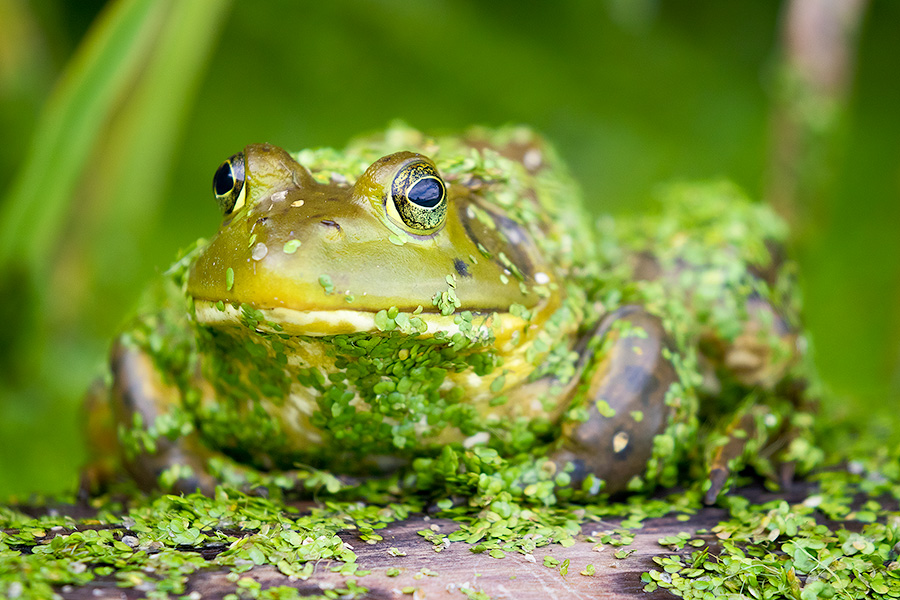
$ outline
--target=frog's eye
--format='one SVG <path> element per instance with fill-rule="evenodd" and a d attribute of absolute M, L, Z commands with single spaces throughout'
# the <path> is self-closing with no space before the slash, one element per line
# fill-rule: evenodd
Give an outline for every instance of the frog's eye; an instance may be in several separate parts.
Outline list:
<path fill-rule="evenodd" d="M 427 160 L 418 158 L 402 166 L 395 175 L 391 185 L 391 196 L 395 209 L 405 225 L 419 232 L 428 232 L 437 228 L 443 223 L 447 210 L 447 197 L 445 185 L 433 164 Z"/>
<path fill-rule="evenodd" d="M 224 215 L 229 215 L 238 210 L 244 205 L 245 197 L 244 181 L 245 177 L 244 160 L 244 153 L 237 153 L 222 163 L 215 173 L 213 181 L 213 190 L 218 204 Z"/>

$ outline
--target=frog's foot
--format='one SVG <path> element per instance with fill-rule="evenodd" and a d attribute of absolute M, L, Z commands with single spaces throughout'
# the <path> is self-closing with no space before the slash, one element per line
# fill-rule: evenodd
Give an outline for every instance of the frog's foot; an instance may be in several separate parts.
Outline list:
<path fill-rule="evenodd" d="M 119 338 L 114 345 L 111 358 L 113 385 L 110 391 L 110 402 L 118 432 L 121 463 L 141 488 L 147 491 L 163 488 L 179 492 L 191 492 L 199 490 L 208 495 L 213 493 L 217 482 L 207 471 L 208 460 L 214 453 L 205 448 L 193 428 L 180 409 L 181 392 L 178 387 L 166 381 L 149 354 Z"/>
<path fill-rule="evenodd" d="M 716 449 L 710 462 L 708 478 L 709 486 L 704 497 L 704 503 L 709 505 L 714 504 L 720 494 L 727 484 L 732 471 L 731 465 L 744 454 L 748 439 L 755 430 L 754 420 L 750 414 L 745 413 L 739 415 L 730 423 L 726 432 L 727 441 Z"/>
<path fill-rule="evenodd" d="M 666 354 L 666 335 L 661 321 L 640 307 L 626 306 L 615 311 L 602 320 L 594 334 L 601 342 L 596 356 L 586 356 L 585 360 L 595 362 L 587 396 L 587 420 L 565 423 L 563 434 L 563 447 L 553 458 L 560 465 L 570 462 L 576 466 L 571 478 L 576 485 L 590 475 L 605 482 L 604 491 L 612 493 L 624 490 L 631 479 L 645 471 L 652 456 L 655 436 L 664 432 L 669 420 L 670 410 L 665 401 L 670 385 L 679 379 Z"/>
<path fill-rule="evenodd" d="M 768 407 L 750 402 L 738 410 L 717 440 L 708 461 L 708 487 L 704 497 L 705 504 L 713 504 L 729 483 L 731 476 L 753 462 L 755 470 L 783 488 L 790 487 L 793 481 L 795 464 L 790 460 L 785 460 L 783 452 L 789 445 L 794 435 L 788 426 L 773 418 Z"/>

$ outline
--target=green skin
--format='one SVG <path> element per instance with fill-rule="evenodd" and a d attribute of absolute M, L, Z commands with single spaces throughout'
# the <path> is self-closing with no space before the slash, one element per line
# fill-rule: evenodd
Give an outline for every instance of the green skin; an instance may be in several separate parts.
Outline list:
<path fill-rule="evenodd" d="M 463 449 L 488 445 L 506 456 L 544 455 L 588 494 L 673 484 L 686 464 L 702 465 L 714 499 L 730 474 L 749 462 L 768 476 L 803 452 L 802 395 L 797 393 L 799 351 L 787 267 L 770 256 L 784 232 L 778 219 L 722 186 L 698 187 L 667 204 L 667 213 L 596 234 L 582 207 L 578 191 L 550 147 L 527 129 L 473 130 L 460 137 L 431 138 L 397 126 L 379 136 L 355 141 L 343 152 L 316 150 L 292 155 L 272 145 L 251 145 L 220 167 L 213 185 L 225 217 L 217 233 L 176 263 L 148 300 L 148 307 L 113 345 L 110 385 L 98 384 L 89 396 L 89 429 L 94 458 L 86 473 L 86 484 L 96 491 L 126 472 L 142 487 L 211 492 L 218 482 L 245 483 L 257 472 L 292 473 L 309 465 L 358 478 L 391 472 L 451 444 Z"/>

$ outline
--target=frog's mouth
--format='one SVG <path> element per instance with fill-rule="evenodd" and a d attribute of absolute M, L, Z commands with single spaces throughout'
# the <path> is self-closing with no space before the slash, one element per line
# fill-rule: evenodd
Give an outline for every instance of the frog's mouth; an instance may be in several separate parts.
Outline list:
<path fill-rule="evenodd" d="M 200 299 L 194 299 L 196 320 L 203 325 L 217 328 L 248 327 L 261 332 L 301 336 L 317 337 L 363 333 L 380 334 L 396 331 L 407 334 L 432 337 L 441 331 L 450 336 L 462 332 L 470 336 L 492 336 L 499 344 L 512 338 L 514 333 L 528 327 L 528 322 L 519 316 L 507 312 L 473 313 L 471 320 L 460 318 L 460 314 L 444 315 L 432 312 L 406 313 L 384 310 L 376 312 L 360 310 L 337 309 L 329 310 L 300 310 L 283 307 L 264 308 L 243 304 L 238 306 Z"/>

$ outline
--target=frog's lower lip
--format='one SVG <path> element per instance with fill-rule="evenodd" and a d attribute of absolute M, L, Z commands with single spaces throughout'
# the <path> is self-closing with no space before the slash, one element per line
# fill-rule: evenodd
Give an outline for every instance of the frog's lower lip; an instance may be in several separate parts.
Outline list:
<path fill-rule="evenodd" d="M 202 324 L 217 327 L 227 327 L 246 324 L 249 318 L 256 320 L 255 328 L 260 331 L 307 336 L 322 336 L 385 331 L 385 327 L 380 327 L 375 312 L 343 309 L 333 310 L 299 310 L 283 307 L 249 307 L 250 314 L 241 307 L 208 300 L 194 299 L 197 320 Z M 497 319 L 493 319 L 493 314 L 477 315 L 472 323 L 477 327 L 490 327 L 499 340 L 528 325 L 525 320 L 509 313 L 499 314 Z M 454 315 L 445 316 L 438 313 L 420 313 L 417 317 L 427 325 L 427 332 L 411 332 L 431 336 L 440 330 L 451 335 L 461 330 Z"/>

